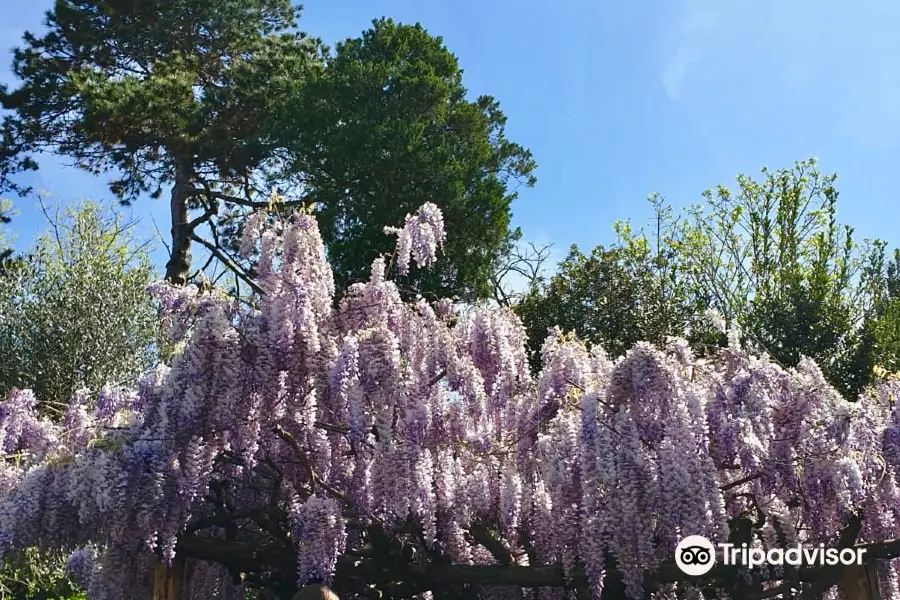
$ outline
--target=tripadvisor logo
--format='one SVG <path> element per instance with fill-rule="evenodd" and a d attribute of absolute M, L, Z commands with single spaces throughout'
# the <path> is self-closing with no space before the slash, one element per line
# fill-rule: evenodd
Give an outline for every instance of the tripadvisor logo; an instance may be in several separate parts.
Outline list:
<path fill-rule="evenodd" d="M 781 548 L 774 548 L 766 550 L 762 548 L 750 548 L 746 543 L 739 546 L 728 543 L 721 543 L 717 545 L 721 552 L 722 565 L 742 565 L 751 569 L 763 565 L 818 566 L 851 565 L 862 565 L 866 548 L 826 548 L 823 543 L 816 547 L 804 547 L 800 545 L 785 549 Z M 675 561 L 680 570 L 689 576 L 700 576 L 709 572 L 716 563 L 716 546 L 704 537 L 694 535 L 682 539 L 675 550 Z"/>

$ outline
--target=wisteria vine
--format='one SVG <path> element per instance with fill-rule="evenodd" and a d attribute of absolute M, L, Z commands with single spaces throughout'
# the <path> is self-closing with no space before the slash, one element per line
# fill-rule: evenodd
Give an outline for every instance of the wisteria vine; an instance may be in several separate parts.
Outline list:
<path fill-rule="evenodd" d="M 851 544 L 874 548 L 883 598 L 897 599 L 900 525 L 900 382 L 887 379 L 852 403 L 840 397 L 809 359 L 790 371 L 743 351 L 736 342 L 712 357 L 697 359 L 680 339 L 661 350 L 642 343 L 615 360 L 556 330 L 543 347 L 540 375 L 529 374 L 523 326 L 509 310 L 480 306 L 461 316 L 449 301 L 405 303 L 385 270 L 433 263 L 444 236 L 440 210 L 428 203 L 396 233 L 399 247 L 393 261 L 375 260 L 368 282 L 354 285 L 339 302 L 314 217 L 296 214 L 277 232 L 261 213 L 251 218 L 241 251 L 258 253 L 258 283 L 264 291 L 259 310 L 247 310 L 222 297 L 159 283 L 151 288 L 183 350 L 144 378 L 135 390 L 105 388 L 97 397 L 78 394 L 59 423 L 39 415 L 33 393 L 15 389 L 0 406 L 0 553 L 27 547 L 72 551 L 67 567 L 95 600 L 147 597 L 155 563 L 189 558 L 188 596 L 195 598 L 242 598 L 243 588 L 326 582 L 343 591 L 345 597 L 422 598 L 473 589 L 484 597 L 525 598 L 609 597 L 710 598 L 736 588 L 776 592 L 785 581 L 798 590 L 825 580 L 825 573 L 745 572 L 689 581 L 671 571 L 674 546 L 686 534 L 724 541 L 744 532 L 749 545 L 771 547 L 793 543 L 836 543 L 852 528 Z M 819 590 L 829 598 L 839 594 L 833 583 Z"/>

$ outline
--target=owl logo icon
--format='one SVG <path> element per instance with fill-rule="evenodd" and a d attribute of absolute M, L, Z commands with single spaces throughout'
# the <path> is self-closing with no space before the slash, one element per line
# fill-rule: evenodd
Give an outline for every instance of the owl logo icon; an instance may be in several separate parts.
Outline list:
<path fill-rule="evenodd" d="M 676 548 L 675 555 L 676 564 L 682 572 L 690 576 L 700 576 L 709 572 L 715 564 L 715 549 L 713 544 L 705 537 L 693 535 L 682 539 Z"/>

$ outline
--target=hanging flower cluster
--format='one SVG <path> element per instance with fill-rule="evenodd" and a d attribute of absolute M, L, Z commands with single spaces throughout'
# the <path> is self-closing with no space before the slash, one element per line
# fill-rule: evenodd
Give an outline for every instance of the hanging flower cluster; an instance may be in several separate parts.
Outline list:
<path fill-rule="evenodd" d="M 439 208 L 431 202 L 422 205 L 415 215 L 407 215 L 404 228 L 385 227 L 383 232 L 397 236 L 396 260 L 397 270 L 400 275 L 408 274 L 411 259 L 421 266 L 426 266 L 435 262 L 437 256 L 437 252 L 442 246 L 445 240 L 443 216 Z"/>
<path fill-rule="evenodd" d="M 146 597 L 157 557 L 168 560 L 199 545 L 238 541 L 264 550 L 280 543 L 293 549 L 297 580 L 330 582 L 341 574 L 344 557 L 362 560 L 375 532 L 408 540 L 408 562 L 423 565 L 436 558 L 458 565 L 561 565 L 566 580 L 540 597 L 563 598 L 582 576 L 598 598 L 614 569 L 629 597 L 701 598 L 698 589 L 672 581 L 648 590 L 649 578 L 672 559 L 678 540 L 690 534 L 725 542 L 736 519 L 763 514 L 765 524 L 750 544 L 832 543 L 852 518 L 863 518 L 857 542 L 879 542 L 900 537 L 900 385 L 888 380 L 853 404 L 842 399 L 810 360 L 789 371 L 733 346 L 706 360 L 696 360 L 682 340 L 660 350 L 643 343 L 615 360 L 556 330 L 544 344 L 540 375 L 529 375 L 524 327 L 509 310 L 479 307 L 463 319 L 455 318 L 447 302 L 406 304 L 386 276 L 384 259 L 375 260 L 369 281 L 355 285 L 335 304 L 333 279 L 314 218 L 297 214 L 277 236 L 259 216 L 252 219 L 242 250 L 259 253 L 259 282 L 265 293 L 258 311 L 242 310 L 222 298 L 155 284 L 166 315 L 185 339 L 181 353 L 142 379 L 136 391 L 104 389 L 97 400 L 78 395 L 59 424 L 39 417 L 30 391 L 13 391 L 0 406 L 0 551 L 31 546 L 73 550 L 69 566 L 94 600 Z M 444 236 L 440 211 L 427 204 L 398 233 L 397 268 L 432 262 Z M 198 563 L 187 591 L 202 597 L 237 597 L 228 564 Z M 885 598 L 899 599 L 896 560 L 880 564 Z M 533 591 L 487 586 L 484 597 L 525 597 Z"/>

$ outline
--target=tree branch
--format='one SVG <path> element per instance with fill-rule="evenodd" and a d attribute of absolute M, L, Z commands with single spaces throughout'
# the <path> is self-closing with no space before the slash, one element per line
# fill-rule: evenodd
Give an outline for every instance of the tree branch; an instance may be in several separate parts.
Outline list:
<path fill-rule="evenodd" d="M 194 193 L 201 194 L 205 194 L 209 197 L 229 203 L 238 205 L 254 209 L 263 209 L 268 207 L 272 204 L 267 201 L 254 201 L 247 199 L 229 195 L 220 192 L 208 190 L 201 190 L 197 189 Z M 302 200 L 294 201 L 282 201 L 277 203 L 278 206 L 293 207 L 303 206 L 306 202 Z"/>
<path fill-rule="evenodd" d="M 232 272 L 251 287 L 254 291 L 262 295 L 264 292 L 263 288 L 256 283 L 248 276 L 241 269 L 214 245 L 192 232 L 191 239 L 205 247 L 210 252 Z"/>
<path fill-rule="evenodd" d="M 754 480 L 758 479 L 763 475 L 760 473 L 756 473 L 743 477 L 737 480 L 730 482 L 719 487 L 720 491 L 724 492 Z"/>
<path fill-rule="evenodd" d="M 509 566 L 515 563 L 510 552 L 496 536 L 483 524 L 474 524 L 469 528 L 469 532 L 476 541 L 489 551 L 496 560 L 503 566 Z"/>
<path fill-rule="evenodd" d="M 215 203 L 211 203 L 203 214 L 190 221 L 187 226 L 192 232 L 201 224 L 209 220 L 218 213 L 218 209 Z"/>
<path fill-rule="evenodd" d="M 437 374 L 428 381 L 427 385 L 430 387 L 436 384 L 442 380 L 446 375 L 446 368 Z"/>
<path fill-rule="evenodd" d="M 332 496 L 342 502 L 346 501 L 345 495 L 320 479 L 315 472 L 312 464 L 309 458 L 293 435 L 288 432 L 280 425 L 276 425 L 272 431 L 280 438 L 289 444 L 308 470 L 310 481 L 311 492 L 315 494 L 315 488 L 317 485 L 321 487 Z"/>

